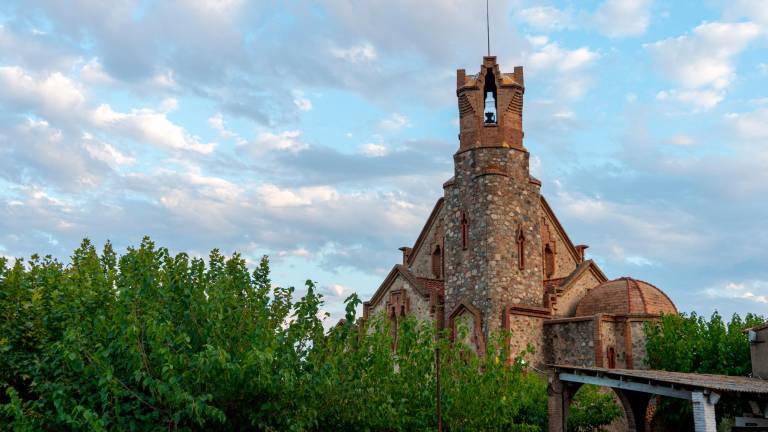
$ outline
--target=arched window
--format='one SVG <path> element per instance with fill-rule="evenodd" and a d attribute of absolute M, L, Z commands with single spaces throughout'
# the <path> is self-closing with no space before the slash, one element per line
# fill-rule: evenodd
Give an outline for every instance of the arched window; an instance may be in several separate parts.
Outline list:
<path fill-rule="evenodd" d="M 442 274 L 442 257 L 440 245 L 436 245 L 434 250 L 432 254 L 432 271 L 435 277 L 439 279 Z"/>
<path fill-rule="evenodd" d="M 546 277 L 549 278 L 554 274 L 555 270 L 555 255 L 550 244 L 546 244 L 544 251 L 544 268 Z"/>
<path fill-rule="evenodd" d="M 466 214 L 462 214 L 461 225 L 461 239 L 462 249 L 465 250 L 468 248 L 469 224 Z"/>
<path fill-rule="evenodd" d="M 525 239 L 522 227 L 521 226 L 518 230 L 516 241 L 517 248 L 518 268 L 522 271 L 525 267 Z"/>
<path fill-rule="evenodd" d="M 609 347 L 607 351 L 607 368 L 612 369 L 616 367 L 616 355 L 615 350 L 613 347 Z"/>

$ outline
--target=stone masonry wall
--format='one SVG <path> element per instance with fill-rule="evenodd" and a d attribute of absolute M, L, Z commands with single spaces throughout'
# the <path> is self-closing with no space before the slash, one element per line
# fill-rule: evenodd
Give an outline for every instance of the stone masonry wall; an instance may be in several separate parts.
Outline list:
<path fill-rule="evenodd" d="M 646 344 L 646 338 L 644 330 L 644 320 L 631 321 L 631 319 L 628 323 L 630 326 L 631 332 L 631 336 L 633 363 L 633 369 L 647 369 L 649 368 L 646 362 L 647 357 Z"/>
<path fill-rule="evenodd" d="M 590 271 L 586 271 L 580 276 L 578 280 L 569 287 L 561 296 L 557 298 L 556 305 L 555 315 L 559 317 L 570 317 L 575 316 L 576 308 L 580 300 L 585 296 L 588 291 L 598 285 L 599 281 L 597 279 Z"/>
<path fill-rule="evenodd" d="M 549 343 L 545 346 L 547 363 L 556 364 L 570 364 L 584 366 L 595 366 L 595 343 L 594 339 L 596 322 L 594 316 L 584 319 L 561 319 L 544 321 L 544 337 Z"/>
<path fill-rule="evenodd" d="M 608 367 L 608 353 L 609 347 L 613 347 L 615 353 L 615 368 L 627 368 L 626 357 L 625 333 L 624 335 L 625 323 L 622 319 L 613 320 L 609 319 L 604 319 L 601 323 L 602 359 L 603 363 L 603 367 Z"/>
<path fill-rule="evenodd" d="M 527 350 L 529 343 L 535 352 L 524 355 L 525 360 L 536 367 L 542 367 L 545 361 L 543 326 L 543 318 L 539 317 L 523 315 L 510 314 L 509 318 L 510 322 L 509 329 L 512 333 L 510 341 L 510 352 L 513 357 Z"/>
<path fill-rule="evenodd" d="M 554 274 L 550 277 L 551 279 L 567 277 L 576 269 L 578 263 L 568 250 L 568 246 L 565 240 L 556 228 L 555 222 L 549 216 L 543 208 L 541 210 L 543 221 L 545 225 L 543 229 L 544 235 L 548 235 L 549 239 L 542 239 L 542 246 L 548 242 L 554 244 L 555 260 L 555 269 Z"/>
<path fill-rule="evenodd" d="M 443 238 L 442 222 L 444 218 L 445 207 L 443 206 L 425 237 L 420 249 L 411 253 L 417 254 L 412 258 L 412 262 L 408 268 L 415 276 L 433 279 L 437 278 L 432 272 L 432 254 L 436 245 L 440 245 L 441 249 L 444 249 Z"/>
<path fill-rule="evenodd" d="M 420 296 L 410 284 L 403 277 L 398 276 L 387 291 L 384 294 L 381 301 L 372 308 L 370 312 L 372 317 L 381 313 L 386 313 L 387 304 L 390 298 L 390 293 L 393 291 L 402 290 L 406 291 L 409 304 L 409 312 L 415 315 L 418 320 L 431 320 L 429 299 Z"/>
<path fill-rule="evenodd" d="M 483 313 L 483 332 L 486 336 L 500 327 L 502 307 L 512 303 L 539 306 L 543 304 L 539 206 L 539 186 L 530 181 L 528 168 L 529 156 L 527 151 L 503 147 L 487 147 L 468 150 L 455 154 L 455 181 L 445 189 L 445 206 L 444 219 L 445 235 L 446 313 L 450 314 L 462 299 L 466 299 Z M 521 227 L 524 234 L 524 269 L 519 269 L 516 235 Z M 466 215 L 469 235 L 466 250 L 462 244 L 462 215 Z"/>

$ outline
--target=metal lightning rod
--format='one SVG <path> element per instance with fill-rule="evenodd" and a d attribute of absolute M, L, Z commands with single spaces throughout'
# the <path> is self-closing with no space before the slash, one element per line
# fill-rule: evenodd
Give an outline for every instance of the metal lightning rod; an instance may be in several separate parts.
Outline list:
<path fill-rule="evenodd" d="M 490 36 L 489 15 L 489 0 L 486 0 L 486 18 L 487 38 L 487 48 L 488 56 L 490 56 Z"/>

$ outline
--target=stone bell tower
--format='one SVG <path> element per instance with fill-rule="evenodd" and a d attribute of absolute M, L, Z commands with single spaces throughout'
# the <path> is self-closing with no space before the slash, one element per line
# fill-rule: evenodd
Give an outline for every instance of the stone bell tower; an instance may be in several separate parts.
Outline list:
<path fill-rule="evenodd" d="M 455 174 L 444 186 L 445 210 L 444 214 L 445 304 L 446 323 L 453 327 L 459 319 L 466 319 L 470 326 L 471 336 L 481 351 L 490 333 L 501 328 L 505 308 L 514 305 L 541 307 L 544 299 L 540 228 L 540 182 L 529 175 L 529 154 L 523 145 L 522 118 L 524 83 L 522 67 L 515 67 L 513 73 L 502 73 L 494 56 L 486 56 L 477 75 L 467 75 L 464 69 L 457 70 L 457 92 L 460 121 L 459 148 L 454 156 Z"/>

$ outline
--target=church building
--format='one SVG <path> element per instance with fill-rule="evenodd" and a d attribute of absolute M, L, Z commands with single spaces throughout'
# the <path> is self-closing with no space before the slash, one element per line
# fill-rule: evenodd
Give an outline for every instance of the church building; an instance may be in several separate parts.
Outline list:
<path fill-rule="evenodd" d="M 512 354 L 522 352 L 530 345 L 535 349 L 526 359 L 534 365 L 565 364 L 614 368 L 644 368 L 645 348 L 643 322 L 677 311 L 670 298 L 652 284 L 626 277 L 610 281 L 595 262 L 585 258 L 586 245 L 574 245 L 552 209 L 540 192 L 541 182 L 529 174 L 530 155 L 524 145 L 523 118 L 524 82 L 523 67 L 515 67 L 512 73 L 502 72 L 494 56 L 486 56 L 477 74 L 468 74 L 462 69 L 457 71 L 457 95 L 460 120 L 459 146 L 454 156 L 454 176 L 443 184 L 444 196 L 439 198 L 414 244 L 402 249 L 402 263 L 395 265 L 370 300 L 364 303 L 364 319 L 383 312 L 396 326 L 399 318 L 411 313 L 422 319 L 434 320 L 439 327 L 449 327 L 455 334 L 457 323 L 464 322 L 469 328 L 468 342 L 481 356 L 485 351 L 489 336 L 500 330 L 510 330 Z"/>

